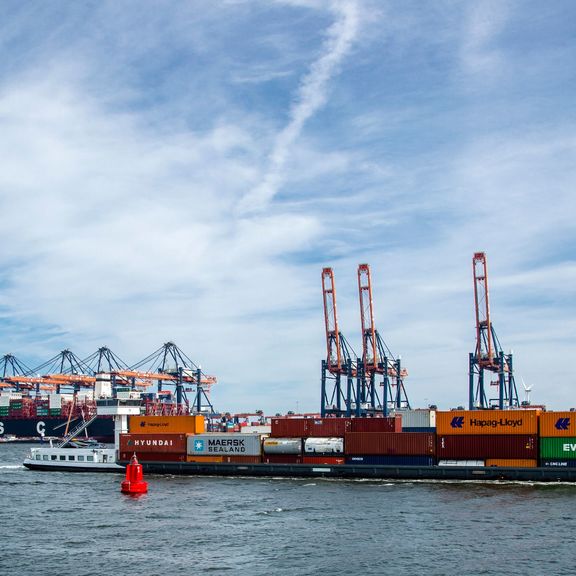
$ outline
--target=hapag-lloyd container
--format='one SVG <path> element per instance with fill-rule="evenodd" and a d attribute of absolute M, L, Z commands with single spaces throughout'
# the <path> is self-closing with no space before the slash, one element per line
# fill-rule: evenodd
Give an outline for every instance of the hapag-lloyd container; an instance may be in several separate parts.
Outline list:
<path fill-rule="evenodd" d="M 538 435 L 538 418 L 539 412 L 535 410 L 478 410 L 466 411 L 456 410 L 452 411 L 436 412 L 436 422 L 437 434 L 442 436 L 455 435 Z"/>
<path fill-rule="evenodd" d="M 262 439 L 259 434 L 227 433 L 205 433 L 207 434 L 189 435 L 187 441 L 187 455 L 194 455 L 219 456 L 228 455 L 260 456 Z"/>
<path fill-rule="evenodd" d="M 205 423 L 204 416 L 200 415 L 183 415 L 179 416 L 131 416 L 129 419 L 129 432 L 135 434 L 193 434 L 205 432 Z"/>
<path fill-rule="evenodd" d="M 222 463 L 224 456 L 206 456 L 190 455 L 186 455 L 186 462 L 203 463 L 209 463 L 207 464 L 216 463 Z"/>
<path fill-rule="evenodd" d="M 451 460 L 512 459 L 538 459 L 538 437 L 533 435 L 468 435 L 464 436 L 448 435 L 437 435 L 437 449 L 436 453 L 439 460 Z"/>
<path fill-rule="evenodd" d="M 356 418 L 351 419 L 350 432 L 402 432 L 402 416 L 398 414 L 398 415 L 390 417 Z"/>
<path fill-rule="evenodd" d="M 541 412 L 539 419 L 539 428 L 541 437 L 576 437 L 576 412 L 565 411 L 563 412 Z"/>
<path fill-rule="evenodd" d="M 263 442 L 262 447 L 264 454 L 289 454 L 298 455 L 302 453 L 302 448 L 303 440 L 300 438 L 266 438 Z"/>
<path fill-rule="evenodd" d="M 344 438 L 318 438 L 312 437 L 304 439 L 304 450 L 305 454 L 344 454 Z"/>
<path fill-rule="evenodd" d="M 434 455 L 436 451 L 435 438 L 435 434 L 407 433 L 348 433 L 345 437 L 345 453 L 353 455 Z"/>
<path fill-rule="evenodd" d="M 525 468 L 533 468 L 538 466 L 538 461 L 534 459 L 487 459 L 485 463 L 485 467 L 502 467 Z"/>
<path fill-rule="evenodd" d="M 136 452 L 138 455 L 140 452 L 153 453 L 175 453 L 186 454 L 187 442 L 187 438 L 186 434 L 120 434 L 120 452 Z"/>
<path fill-rule="evenodd" d="M 540 457 L 544 459 L 550 459 L 567 460 L 576 459 L 576 438 L 568 438 L 560 437 L 556 438 L 552 437 L 550 438 L 540 438 Z"/>

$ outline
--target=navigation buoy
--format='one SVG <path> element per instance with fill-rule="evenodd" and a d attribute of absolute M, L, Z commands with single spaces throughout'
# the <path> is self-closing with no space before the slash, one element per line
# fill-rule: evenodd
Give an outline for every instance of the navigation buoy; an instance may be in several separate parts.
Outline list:
<path fill-rule="evenodd" d="M 142 494 L 147 493 L 148 487 L 147 482 L 143 480 L 143 471 L 142 466 L 138 461 L 135 453 L 134 453 L 129 464 L 127 465 L 126 472 L 126 478 L 121 484 L 121 492 L 125 494 Z"/>

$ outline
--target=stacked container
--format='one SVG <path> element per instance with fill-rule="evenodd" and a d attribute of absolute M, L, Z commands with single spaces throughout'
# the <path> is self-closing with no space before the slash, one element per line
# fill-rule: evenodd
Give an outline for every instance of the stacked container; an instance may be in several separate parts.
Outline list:
<path fill-rule="evenodd" d="M 240 463 L 261 463 L 261 449 L 262 439 L 260 434 L 230 433 L 204 433 L 206 434 L 189 435 L 187 440 L 186 457 L 187 462 L 217 462 Z"/>
<path fill-rule="evenodd" d="M 540 458 L 541 466 L 550 467 L 576 467 L 576 412 L 543 412 L 540 416 Z"/>
<path fill-rule="evenodd" d="M 130 459 L 135 452 L 140 462 L 162 461 L 177 462 L 186 462 L 187 455 L 188 436 L 193 436 L 199 433 L 203 433 L 205 429 L 205 422 L 203 415 L 184 415 L 182 416 L 134 416 L 129 419 L 129 434 L 120 434 L 120 460 L 125 461 Z"/>
<path fill-rule="evenodd" d="M 401 432 L 401 415 L 385 418 L 378 417 L 370 418 L 273 418 L 271 424 L 271 437 L 263 442 L 263 462 L 274 464 L 278 463 L 293 464 L 318 464 L 339 465 L 345 463 L 345 439 L 350 434 L 372 434 Z"/>
<path fill-rule="evenodd" d="M 436 433 L 436 410 L 406 410 L 401 412 L 402 432 L 417 432 Z"/>
<path fill-rule="evenodd" d="M 538 412 L 534 410 L 476 410 L 472 411 L 436 412 L 437 438 L 437 456 L 440 464 L 459 464 L 465 466 L 467 461 L 474 461 L 489 466 L 533 467 L 537 465 L 538 451 Z"/>
<path fill-rule="evenodd" d="M 408 466 L 432 466 L 435 462 L 435 435 L 431 433 L 409 432 L 400 433 L 394 432 L 352 432 L 345 435 L 346 464 Z"/>

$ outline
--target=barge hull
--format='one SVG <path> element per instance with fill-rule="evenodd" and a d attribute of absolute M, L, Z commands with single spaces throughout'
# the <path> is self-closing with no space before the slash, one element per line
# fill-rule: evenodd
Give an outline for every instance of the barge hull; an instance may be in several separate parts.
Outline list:
<path fill-rule="evenodd" d="M 140 462 L 145 473 L 180 475 L 241 476 L 262 477 L 300 477 L 304 478 L 317 477 L 352 479 L 390 479 L 413 480 L 457 480 L 504 481 L 576 482 L 576 468 L 550 468 L 474 467 L 408 466 L 346 465 L 268 464 L 205 463 L 191 462 Z M 123 466 L 128 462 L 118 462 Z"/>

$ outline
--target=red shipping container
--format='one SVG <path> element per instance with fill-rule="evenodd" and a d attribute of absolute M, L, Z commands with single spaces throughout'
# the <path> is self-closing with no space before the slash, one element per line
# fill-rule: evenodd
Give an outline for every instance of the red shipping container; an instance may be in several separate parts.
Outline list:
<path fill-rule="evenodd" d="M 273 464 L 302 464 L 302 456 L 296 455 L 285 455 L 276 454 L 272 455 L 262 455 L 262 463 Z"/>
<path fill-rule="evenodd" d="M 311 418 L 308 422 L 307 437 L 343 437 L 347 432 L 351 431 L 351 418 Z"/>
<path fill-rule="evenodd" d="M 120 452 L 130 451 L 138 453 L 140 452 L 153 453 L 180 453 L 185 455 L 187 450 L 187 434 L 120 434 Z"/>
<path fill-rule="evenodd" d="M 303 463 L 306 464 L 334 465 L 341 465 L 345 464 L 345 459 L 341 457 L 326 457 L 320 456 L 312 457 L 304 456 L 303 459 Z"/>
<path fill-rule="evenodd" d="M 301 438 L 307 436 L 308 426 L 309 420 L 304 418 L 274 418 L 271 422 L 271 437 L 275 437 L 279 438 L 283 437 L 290 438 Z"/>
<path fill-rule="evenodd" d="M 395 415 L 397 416 L 383 418 L 379 417 L 369 418 L 353 418 L 351 421 L 351 425 L 350 432 L 402 432 L 402 419 L 401 415 Z"/>
<path fill-rule="evenodd" d="M 403 455 L 407 456 L 416 455 L 434 455 L 436 451 L 435 434 L 411 432 L 397 433 L 359 432 L 357 433 L 348 433 L 345 437 L 345 454 L 356 455 Z"/>
<path fill-rule="evenodd" d="M 248 464 L 253 463 L 262 463 L 261 456 L 236 456 L 238 455 L 228 456 L 224 455 L 222 458 L 222 462 L 227 463 L 244 463 Z"/>
<path fill-rule="evenodd" d="M 161 453 L 157 452 L 153 453 L 147 452 L 136 452 L 137 460 L 142 463 L 149 462 L 186 462 L 186 453 Z M 130 461 L 135 451 L 127 451 L 125 452 L 120 452 L 120 461 Z"/>
<path fill-rule="evenodd" d="M 469 435 L 461 436 L 451 435 L 437 437 L 437 459 L 465 459 L 469 460 L 478 459 L 538 459 L 538 437 L 533 435 Z"/>

